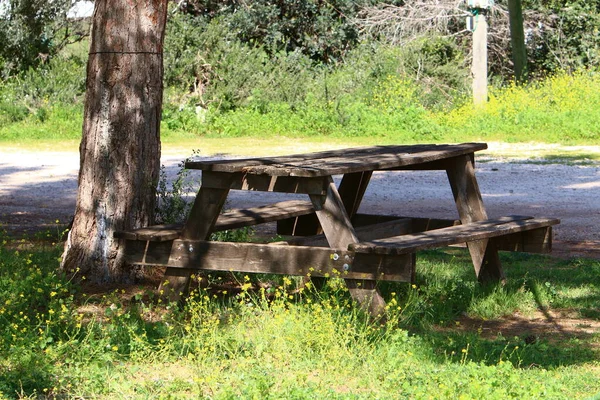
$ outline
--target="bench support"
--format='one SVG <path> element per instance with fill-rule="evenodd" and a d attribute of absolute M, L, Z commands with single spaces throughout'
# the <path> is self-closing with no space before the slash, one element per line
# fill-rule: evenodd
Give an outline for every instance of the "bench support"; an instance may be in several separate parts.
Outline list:
<path fill-rule="evenodd" d="M 220 212 L 226 200 L 229 190 L 227 185 L 225 189 L 211 188 L 201 186 L 200 190 L 195 200 L 182 233 L 182 239 L 199 240 L 207 240 L 215 225 Z M 181 269 L 167 268 L 164 276 L 159 288 L 159 292 L 164 294 L 170 301 L 179 301 L 182 295 L 185 295 L 189 289 L 190 278 L 193 271 L 190 269 Z M 222 178 L 227 178 L 231 181 L 234 178 L 230 175 Z M 211 172 L 204 172 L 205 175 L 210 176 Z"/>
<path fill-rule="evenodd" d="M 463 224 L 484 220 L 488 218 L 483 203 L 479 187 L 475 176 L 473 159 L 468 155 L 464 155 L 452 159 L 448 161 L 447 174 L 452 190 L 460 219 Z M 498 252 L 496 246 L 488 246 L 489 239 L 483 239 L 467 243 L 476 274 L 480 282 L 501 281 L 505 281 L 505 276 L 498 256 Z"/>
<path fill-rule="evenodd" d="M 336 188 L 332 178 L 329 178 L 329 183 L 326 196 L 319 196 L 311 195 L 310 197 L 321 226 L 331 248 L 347 248 L 350 244 L 359 242 L 341 198 Z M 357 280 L 347 279 L 346 283 L 352 297 L 356 301 L 373 316 L 383 316 L 385 309 L 385 302 L 376 287 L 376 281 L 372 280 Z"/>

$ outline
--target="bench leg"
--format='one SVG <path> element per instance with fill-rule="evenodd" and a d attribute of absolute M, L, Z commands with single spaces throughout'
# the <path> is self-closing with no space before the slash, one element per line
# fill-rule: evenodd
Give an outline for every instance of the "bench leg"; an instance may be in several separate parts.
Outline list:
<path fill-rule="evenodd" d="M 349 218 L 341 198 L 332 179 L 330 178 L 326 196 L 310 195 L 311 200 L 330 247 L 337 248 L 346 249 L 350 243 L 357 243 L 358 239 Z M 355 280 L 345 279 L 346 283 L 353 299 L 358 302 L 367 311 L 374 317 L 379 317 L 383 316 L 385 309 L 385 302 L 376 287 L 376 281 Z"/>
<path fill-rule="evenodd" d="M 218 217 L 229 193 L 229 189 L 221 189 L 207 188 L 202 185 L 190 212 L 181 237 L 182 239 L 199 240 L 207 240 L 212 232 Z M 182 295 L 185 295 L 189 289 L 190 278 L 193 272 L 191 269 L 171 268 L 167 268 L 164 276 L 159 288 L 159 292 L 165 296 L 171 301 L 179 301 Z M 204 172 L 205 175 L 211 172 Z"/>
<path fill-rule="evenodd" d="M 447 174 L 455 200 L 460 219 L 463 224 L 487 219 L 487 214 L 484 207 L 482 198 L 475 175 L 473 160 L 470 155 L 464 155 L 456 158 L 450 161 L 447 170 Z M 505 278 L 498 255 L 497 247 L 490 243 L 489 238 L 468 243 L 468 247 L 473 263 L 476 274 L 480 282 L 497 281 L 503 281 Z"/>

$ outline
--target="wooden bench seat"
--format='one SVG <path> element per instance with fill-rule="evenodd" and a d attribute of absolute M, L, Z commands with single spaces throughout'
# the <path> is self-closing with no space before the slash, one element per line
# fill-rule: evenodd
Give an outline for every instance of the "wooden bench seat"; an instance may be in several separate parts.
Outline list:
<path fill-rule="evenodd" d="M 349 249 L 357 253 L 387 255 L 396 255 L 412 253 L 419 250 L 442 247 L 479 240 L 511 235 L 529 231 L 537 231 L 542 230 L 546 239 L 550 242 L 551 238 L 550 227 L 560 223 L 559 219 L 545 218 L 537 218 L 521 216 L 508 216 L 460 225 L 452 226 L 418 233 L 396 236 L 378 240 L 362 242 L 349 245 Z M 510 245 L 504 243 L 501 249 L 511 250 Z M 551 243 L 541 243 L 541 248 Z M 516 246 L 513 250 L 522 250 Z"/>
<path fill-rule="evenodd" d="M 314 212 L 312 204 L 308 201 L 292 200 L 269 205 L 246 209 L 236 209 L 227 211 L 219 215 L 214 230 L 215 232 L 255 225 L 299 216 L 309 214 Z M 131 231 L 118 231 L 114 233 L 115 238 L 130 240 L 153 241 L 168 241 L 178 239 L 183 228 L 183 224 L 170 224 L 168 225 L 157 225 L 138 229 Z"/>

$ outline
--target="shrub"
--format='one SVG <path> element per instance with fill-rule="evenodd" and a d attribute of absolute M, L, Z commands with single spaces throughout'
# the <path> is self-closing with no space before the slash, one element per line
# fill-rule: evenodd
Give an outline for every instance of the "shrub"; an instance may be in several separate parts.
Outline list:
<path fill-rule="evenodd" d="M 32 68 L 36 68 L 50 60 L 70 42 L 81 40 L 87 33 L 86 24 L 81 21 L 67 18 L 67 13 L 73 4 L 73 0 L 38 1 L 34 0 L 12 0 L 3 2 L 0 11 L 0 41 L 2 45 L 0 49 L 0 75 L 5 78 Z"/>
<path fill-rule="evenodd" d="M 447 113 L 436 113 L 436 119 L 440 125 L 448 127 L 449 134 L 455 133 L 469 137 L 479 137 L 485 140 L 514 141 L 534 141 L 556 143 L 598 143 L 600 136 L 599 130 L 600 118 L 597 110 L 600 104 L 600 74 L 592 70 L 581 70 L 572 74 L 562 72 L 542 81 L 523 86 L 511 86 L 491 90 L 489 103 L 483 108 L 475 107 L 468 101 Z"/>
<path fill-rule="evenodd" d="M 235 32 L 235 37 L 242 42 L 253 46 L 257 45 L 265 48 L 270 55 L 280 52 L 300 52 L 317 62 L 329 63 L 339 61 L 347 51 L 358 43 L 358 29 L 353 20 L 364 5 L 372 2 L 368 0 L 351 1 L 347 0 L 333 0 L 325 2 L 313 0 L 306 1 L 284 0 L 271 1 L 267 0 L 257 0 L 249 4 L 235 0 L 220 2 L 201 0 L 187 1 L 181 9 L 188 13 L 205 17 L 210 20 L 219 20 L 226 25 L 228 32 Z"/>

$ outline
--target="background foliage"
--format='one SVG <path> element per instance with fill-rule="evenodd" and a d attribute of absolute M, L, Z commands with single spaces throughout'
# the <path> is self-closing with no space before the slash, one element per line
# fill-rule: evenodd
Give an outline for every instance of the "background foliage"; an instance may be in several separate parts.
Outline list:
<path fill-rule="evenodd" d="M 485 110 L 473 108 L 470 102 L 470 44 L 467 35 L 424 34 L 402 45 L 393 44 L 386 37 L 361 30 L 367 7 L 382 6 L 375 0 L 320 2 L 283 1 L 228 2 L 194 1 L 180 3 L 180 9 L 170 9 L 165 46 L 165 95 L 162 130 L 164 137 L 183 135 L 236 136 L 365 136 L 393 142 L 472 140 L 549 141 L 563 143 L 598 143 L 599 135 L 595 107 L 598 103 L 597 85 L 600 2 L 524 0 L 531 79 L 529 85 L 518 87 L 511 86 L 509 49 L 500 50 L 493 62 L 502 62 L 502 67 L 492 67 L 490 101 Z M 57 15 L 56 21 L 43 23 L 44 31 L 54 32 L 51 56 L 41 59 L 14 58 L 0 60 L 3 70 L 11 75 L 0 81 L 0 140 L 31 139 L 79 139 L 81 132 L 81 114 L 87 54 L 86 43 L 77 43 L 58 49 L 72 38 L 61 19 L 69 2 L 52 2 L 54 8 L 43 15 Z M 0 23 L 22 32 L 19 37 L 48 35 L 15 23 L 18 18 L 27 19 L 26 8 L 13 16 L 2 15 Z M 505 23 L 500 14 L 492 15 L 491 26 Z M 546 93 L 550 90 L 568 91 L 567 84 L 573 84 L 572 94 Z M 11 0 L 10 4 L 33 4 L 33 0 Z M 457 21 L 454 31 L 462 29 L 463 20 Z"/>
<path fill-rule="evenodd" d="M 72 0 L 55 0 L 51 1 L 37 0 L 3 0 L 0 4 L 0 49 L 0 75 L 4 78 L 32 68 L 36 68 L 52 59 L 65 45 L 81 39 L 85 34 L 86 23 L 67 18 L 67 13 L 76 1 Z"/>

